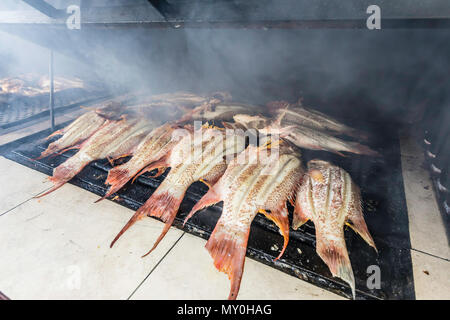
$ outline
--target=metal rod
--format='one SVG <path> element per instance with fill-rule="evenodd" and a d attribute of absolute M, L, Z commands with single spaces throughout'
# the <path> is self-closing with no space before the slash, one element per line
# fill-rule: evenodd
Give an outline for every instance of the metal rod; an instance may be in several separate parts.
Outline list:
<path fill-rule="evenodd" d="M 49 80 L 50 84 L 49 101 L 50 119 L 51 129 L 53 133 L 55 125 L 54 112 L 54 87 L 53 66 L 53 51 L 51 48 L 50 52 L 49 71 Z"/>
<path fill-rule="evenodd" d="M 23 0 L 23 1 L 37 10 L 49 17 L 54 18 L 60 17 L 62 16 L 62 12 L 43 0 Z"/>

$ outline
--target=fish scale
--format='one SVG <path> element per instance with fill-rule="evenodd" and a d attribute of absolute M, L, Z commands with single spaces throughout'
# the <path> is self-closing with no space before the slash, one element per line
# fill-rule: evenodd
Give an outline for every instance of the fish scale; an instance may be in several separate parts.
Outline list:
<path fill-rule="evenodd" d="M 177 142 L 180 137 L 173 135 L 174 131 L 177 127 L 167 124 L 166 124 L 151 131 L 137 146 L 133 156 L 128 162 L 113 168 L 109 171 L 105 184 L 111 185 L 107 193 L 100 199 L 97 202 L 104 199 L 116 192 L 126 184 L 129 180 L 142 174 L 147 171 L 145 167 L 162 158 L 167 152 L 173 144 Z"/>
<path fill-rule="evenodd" d="M 298 190 L 295 204 L 293 224 L 293 229 L 297 229 L 308 220 L 314 221 L 316 233 L 316 252 L 328 266 L 333 276 L 339 277 L 350 285 L 354 297 L 355 295 L 355 281 L 345 242 L 343 228 L 347 221 L 352 222 L 351 227 L 371 246 L 376 250 L 375 245 L 366 225 L 361 208 L 359 188 L 353 182 L 349 174 L 342 169 L 328 162 L 320 160 L 311 160 L 308 164 L 308 170 Z"/>
<path fill-rule="evenodd" d="M 211 128 L 201 128 L 194 132 L 190 132 L 177 142 L 170 151 L 168 151 L 169 156 L 163 161 L 156 164 L 150 169 L 164 168 L 171 167 L 170 171 L 164 180 L 147 201 L 136 212 L 113 240 L 111 246 L 117 241 L 126 230 L 138 220 L 148 215 L 156 217 L 166 223 L 161 234 L 155 242 L 152 248 L 147 254 L 153 251 L 168 231 L 172 224 L 185 193 L 189 186 L 195 181 L 202 180 L 213 183 L 224 173 L 227 166 L 225 158 L 230 153 L 234 153 L 237 147 L 239 152 L 245 149 L 245 139 L 244 135 L 237 135 L 238 139 L 225 139 L 225 131 Z M 194 136 L 201 134 L 202 140 L 193 140 Z M 197 153 L 195 148 L 201 146 L 201 152 Z M 213 136 L 218 136 L 223 139 L 212 139 Z M 224 149 L 223 145 L 223 141 L 227 142 Z"/>
<path fill-rule="evenodd" d="M 80 146 L 80 150 L 73 156 L 68 159 L 53 170 L 53 174 L 50 180 L 55 184 L 51 189 L 37 197 L 42 197 L 54 191 L 63 185 L 77 174 L 89 163 L 95 160 L 102 159 L 108 157 L 115 157 L 132 152 L 134 148 L 142 137 L 151 130 L 152 124 L 145 120 L 129 120 L 123 119 L 119 121 L 112 121 L 108 120 L 107 123 Z"/>
<path fill-rule="evenodd" d="M 301 164 L 300 155 L 281 142 L 276 148 L 280 148 L 278 155 L 267 159 L 267 161 L 261 162 L 261 153 L 267 151 L 267 146 L 263 147 L 250 146 L 229 164 L 224 174 L 219 180 L 202 198 L 194 207 L 186 218 L 185 223 L 197 211 L 220 201 L 224 201 L 222 214 L 205 246 L 213 258 L 216 268 L 228 274 L 231 284 L 229 299 L 235 299 L 238 293 L 243 271 L 248 238 L 251 224 L 255 216 L 262 210 L 266 217 L 275 222 L 282 232 L 284 239 L 284 246 L 278 258 L 284 253 L 289 237 L 289 223 L 286 206 L 286 202 L 296 190 L 296 185 L 300 182 L 303 171 Z M 259 159 L 257 163 L 252 163 L 249 159 Z"/>
<path fill-rule="evenodd" d="M 63 135 L 57 140 L 49 144 L 49 146 L 43 151 L 38 159 L 41 159 L 48 156 L 52 154 L 74 146 L 82 142 L 87 139 L 92 135 L 98 130 L 105 124 L 106 120 L 98 115 L 94 112 L 88 112 L 79 117 L 66 127 L 51 134 L 47 139 L 59 134 Z"/>

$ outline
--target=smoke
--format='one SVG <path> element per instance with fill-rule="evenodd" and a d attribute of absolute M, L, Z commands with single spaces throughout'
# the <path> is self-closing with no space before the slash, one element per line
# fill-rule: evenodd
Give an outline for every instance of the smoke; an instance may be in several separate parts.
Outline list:
<path fill-rule="evenodd" d="M 20 40 L 12 41 L 1 32 L 0 56 L 5 63 L 1 63 L 0 74 L 13 74 L 23 70 L 48 71 L 48 46 L 60 54 L 55 55 L 55 73 L 79 74 L 84 79 L 99 79 L 113 91 L 124 91 L 146 88 L 150 94 L 180 90 L 190 90 L 199 93 L 221 90 L 230 91 L 235 100 L 252 103 L 265 103 L 272 99 L 294 101 L 302 95 L 305 104 L 338 116 L 344 114 L 357 118 L 391 120 L 395 117 L 414 117 L 412 110 L 415 106 L 440 101 L 450 101 L 446 82 L 449 50 L 447 30 L 348 30 L 242 29 L 192 28 L 166 29 L 139 27 L 102 27 L 83 24 L 81 30 L 69 30 L 65 28 L 43 29 L 13 29 L 8 31 L 39 45 Z M 203 21 L 218 16 L 224 20 L 237 16 L 242 20 L 267 19 L 290 19 L 335 16 L 342 12 L 349 12 L 359 17 L 366 17 L 362 4 L 331 3 L 326 8 L 309 5 L 295 11 L 283 1 L 277 3 L 263 1 L 258 5 L 244 13 L 228 2 L 220 4 L 221 11 L 205 9 L 202 5 L 190 8 L 191 16 Z M 133 12 L 139 19 L 146 16 L 158 17 L 147 1 L 138 1 Z M 103 8 L 101 17 L 108 16 Z M 126 2 L 117 0 L 116 6 Z"/>

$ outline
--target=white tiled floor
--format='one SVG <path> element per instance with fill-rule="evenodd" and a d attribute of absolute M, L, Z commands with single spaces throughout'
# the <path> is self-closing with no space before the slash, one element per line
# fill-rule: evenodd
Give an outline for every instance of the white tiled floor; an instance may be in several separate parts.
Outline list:
<path fill-rule="evenodd" d="M 172 228 L 155 252 L 145 258 L 140 258 L 149 248 L 162 229 L 162 223 L 152 219 L 144 219 L 132 227 L 111 250 L 108 244 L 134 212 L 109 201 L 93 204 L 98 196 L 69 184 L 40 200 L 31 198 L 50 187 L 45 175 L 0 157 L 0 291 L 13 299 L 45 299 L 50 298 L 73 299 L 222 299 L 228 296 L 229 282 L 225 274 L 216 271 L 209 255 L 204 248 L 205 240 L 193 236 Z M 448 244 L 434 200 L 427 172 L 421 168 L 421 159 L 410 142 L 404 139 L 402 147 L 405 186 L 409 216 L 416 295 L 418 299 L 450 298 L 449 272 L 450 268 Z M 239 295 L 239 299 L 343 299 L 341 297 L 247 258 L 244 275 Z M 430 190 L 424 189 L 424 185 L 430 185 Z"/>
<path fill-rule="evenodd" d="M 40 200 L 31 199 L 0 217 L 0 290 L 12 299 L 126 299 L 181 235 L 181 231 L 172 229 L 154 252 L 144 259 L 141 258 L 159 234 L 161 227 L 160 223 L 152 219 L 145 219 L 138 222 L 112 249 L 108 248 L 111 241 L 134 212 L 108 201 L 102 203 L 94 209 L 93 202 L 98 198 L 93 194 L 68 184 L 60 190 Z"/>
<path fill-rule="evenodd" d="M 225 299 L 229 293 L 230 285 L 226 274 L 220 272 L 212 265 L 212 260 L 204 246 L 206 241 L 192 235 L 185 233 L 178 243 L 169 253 L 161 263 L 151 274 L 131 298 L 136 299 Z M 337 295 L 295 278 L 251 259 L 246 259 L 244 273 L 239 294 L 239 299 L 255 299 L 259 300 L 270 299 L 344 299 Z"/>

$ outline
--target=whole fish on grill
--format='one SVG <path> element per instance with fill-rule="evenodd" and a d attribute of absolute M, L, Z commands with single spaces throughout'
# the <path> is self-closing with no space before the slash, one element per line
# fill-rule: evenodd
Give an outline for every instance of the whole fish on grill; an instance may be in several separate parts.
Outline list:
<path fill-rule="evenodd" d="M 310 160 L 308 164 L 308 169 L 298 190 L 296 200 L 292 227 L 295 230 L 309 220 L 314 222 L 316 233 L 316 251 L 329 268 L 333 276 L 339 277 L 350 285 L 354 297 L 355 295 L 355 281 L 344 238 L 344 224 L 348 225 L 356 232 L 371 246 L 376 250 L 374 242 L 369 232 L 362 213 L 360 190 L 346 171 L 328 162 L 321 160 Z"/>
<path fill-rule="evenodd" d="M 230 102 L 222 102 L 217 99 L 213 99 L 205 103 L 198 106 L 190 111 L 187 111 L 185 115 L 177 123 L 184 123 L 191 120 L 200 120 L 213 121 L 215 120 L 228 121 L 232 120 L 234 115 L 239 114 L 254 114 L 261 111 L 261 108 L 257 106 L 246 104 Z"/>
<path fill-rule="evenodd" d="M 291 148 L 282 143 L 277 146 L 272 146 L 269 150 L 265 147 L 250 146 L 230 163 L 222 177 L 201 199 L 194 207 L 186 218 L 185 222 L 197 211 L 214 204 L 223 201 L 223 212 L 217 224 L 206 245 L 217 269 L 226 273 L 231 281 L 231 287 L 229 299 L 236 299 L 238 293 L 243 272 L 248 239 L 251 224 L 257 213 L 262 213 L 279 227 L 284 239 L 284 246 L 277 259 L 282 256 L 289 240 L 289 227 L 288 212 L 286 204 L 288 200 L 292 202 L 297 188 L 304 171 L 302 167 L 299 153 L 295 153 Z"/>
<path fill-rule="evenodd" d="M 283 125 L 282 122 L 283 115 L 280 115 L 277 119 L 271 120 L 268 118 L 260 115 L 252 116 L 239 114 L 233 117 L 234 121 L 249 129 L 251 128 L 256 129 L 263 134 L 277 134 L 281 136 L 286 140 L 292 143 L 298 147 L 307 149 L 329 151 L 344 156 L 341 152 L 343 151 L 358 154 L 374 156 L 379 156 L 378 152 L 373 150 L 368 147 L 357 142 L 347 141 L 335 137 L 317 129 L 313 129 L 298 124 L 290 125 Z"/>
<path fill-rule="evenodd" d="M 284 129 L 285 134 L 283 134 L 283 128 L 281 129 L 281 133 L 285 139 L 291 142 L 295 145 L 299 147 L 314 150 L 319 150 L 331 152 L 343 156 L 342 151 L 356 154 L 374 156 L 379 156 L 378 152 L 373 150 L 367 146 L 356 142 L 346 141 L 330 135 L 324 132 L 299 125 L 296 125 L 289 128 L 285 127 Z M 260 132 L 264 132 L 264 130 L 260 130 Z"/>
<path fill-rule="evenodd" d="M 296 124 L 302 126 L 327 132 L 333 135 L 344 135 L 361 140 L 367 140 L 367 134 L 358 130 L 352 128 L 327 115 L 315 110 L 303 107 L 300 99 L 297 104 L 293 105 L 283 101 L 276 101 L 268 104 L 269 110 L 277 117 L 281 117 L 280 123 L 287 125 Z"/>
<path fill-rule="evenodd" d="M 132 154 L 135 148 L 138 144 L 149 132 L 152 128 L 153 124 L 147 120 L 131 119 L 122 118 L 124 119 L 117 121 L 108 120 L 105 124 L 80 146 L 80 150 L 74 155 L 53 170 L 53 176 L 49 178 L 54 184 L 53 188 L 38 197 L 41 197 L 50 193 L 59 188 L 81 171 L 86 165 L 95 160 L 107 158 L 116 158 Z"/>
<path fill-rule="evenodd" d="M 146 99 L 142 99 L 142 102 L 157 103 L 180 105 L 186 108 L 190 108 L 201 105 L 211 100 L 224 101 L 231 99 L 230 93 L 224 92 L 217 92 L 206 95 L 199 95 L 188 92 L 178 91 L 180 92 L 168 93 L 150 96 Z"/>
<path fill-rule="evenodd" d="M 245 146 L 245 137 L 242 135 L 227 135 L 224 130 L 220 130 L 215 128 L 201 128 L 194 131 L 186 130 L 182 130 L 183 136 L 163 158 L 149 166 L 147 170 L 170 167 L 171 169 L 167 176 L 164 180 L 142 207 L 138 209 L 134 215 L 122 229 L 112 242 L 111 248 L 124 232 L 138 220 L 148 215 L 161 219 L 165 224 L 164 229 L 152 248 L 147 254 L 153 251 L 168 231 L 175 218 L 181 202 L 189 186 L 196 181 L 200 181 L 205 182 L 208 186 L 214 184 L 220 177 L 224 173 L 227 166 L 227 158 L 244 150 Z"/>
<path fill-rule="evenodd" d="M 165 124 L 151 131 L 137 146 L 132 158 L 127 162 L 111 169 L 108 174 L 105 184 L 109 184 L 110 186 L 109 190 L 101 200 L 111 195 L 116 192 L 126 184 L 130 180 L 148 171 L 147 167 L 151 167 L 155 161 L 159 160 L 168 153 L 181 137 L 175 134 L 175 130 L 180 127 L 169 124 Z M 154 177 L 158 176 L 165 171 L 159 168 L 158 172 Z"/>
<path fill-rule="evenodd" d="M 82 115 L 76 119 L 70 124 L 64 128 L 56 131 L 46 138 L 49 139 L 57 135 L 62 135 L 59 139 L 49 144 L 45 151 L 43 151 L 37 160 L 41 159 L 57 152 L 62 153 L 70 149 L 74 149 L 79 148 L 79 144 L 87 139 L 104 125 L 107 120 L 96 113 L 91 111 Z"/>

